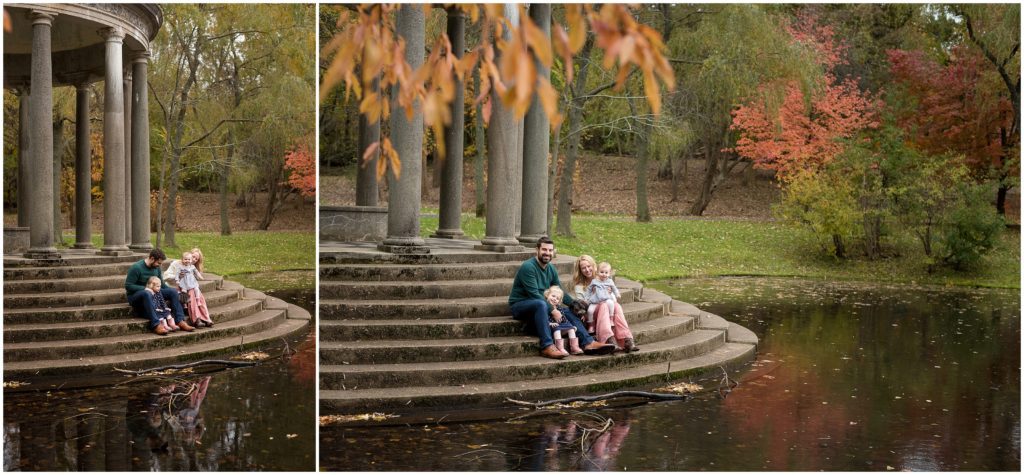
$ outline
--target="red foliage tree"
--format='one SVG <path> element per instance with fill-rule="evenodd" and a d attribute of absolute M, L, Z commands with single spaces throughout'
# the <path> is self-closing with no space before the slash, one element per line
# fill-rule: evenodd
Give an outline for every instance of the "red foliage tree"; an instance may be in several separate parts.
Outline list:
<path fill-rule="evenodd" d="M 860 131 L 878 126 L 877 115 L 881 102 L 860 90 L 853 79 L 838 80 L 833 72 L 841 62 L 846 46 L 834 39 L 834 32 L 830 27 L 820 24 L 811 16 L 801 15 L 788 30 L 795 42 L 805 45 L 816 53 L 816 59 L 826 72 L 822 79 L 822 86 L 808 100 L 795 80 L 786 84 L 784 99 L 777 111 L 771 110 L 763 101 L 753 100 L 736 108 L 733 112 L 732 130 L 738 131 L 740 136 L 734 149 L 741 156 L 751 159 L 756 167 L 775 170 L 783 181 L 802 170 L 816 170 L 834 159 L 843 149 L 842 139 L 852 138 Z"/>
<path fill-rule="evenodd" d="M 919 51 L 889 50 L 888 56 L 894 80 L 901 88 L 901 92 L 913 101 L 911 106 L 896 110 L 897 121 L 917 147 L 924 151 L 935 154 L 950 152 L 962 154 L 978 179 L 1001 178 L 1007 173 L 1018 173 L 1007 169 L 1008 133 L 1013 123 L 1014 109 L 1009 99 L 999 94 L 998 84 L 985 81 L 984 70 L 988 65 L 978 51 L 963 47 L 954 48 L 948 63 L 942 64 Z"/>
<path fill-rule="evenodd" d="M 286 154 L 286 161 L 285 166 L 289 171 L 288 184 L 295 189 L 302 195 L 308 197 L 313 197 L 316 193 L 316 166 L 314 156 L 309 149 L 308 145 L 303 144 L 297 146 Z"/>

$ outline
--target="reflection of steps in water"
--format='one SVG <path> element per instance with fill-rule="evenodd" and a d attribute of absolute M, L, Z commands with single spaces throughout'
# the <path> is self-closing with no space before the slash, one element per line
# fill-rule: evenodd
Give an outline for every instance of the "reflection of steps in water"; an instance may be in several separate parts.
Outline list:
<path fill-rule="evenodd" d="M 663 382 L 670 367 L 673 379 L 745 363 L 752 358 L 757 339 L 750 331 L 626 279 L 618 279 L 624 312 L 641 351 L 607 357 L 570 357 L 559 361 L 538 357 L 536 337 L 524 335 L 522 324 L 510 316 L 507 300 L 514 274 L 524 260 L 533 257 L 533 252 L 499 254 L 472 250 L 473 241 L 429 240 L 431 255 L 396 255 L 379 252 L 369 244 L 322 243 L 320 251 L 320 405 L 322 414 L 385 411 L 396 412 L 446 407 L 492 407 L 504 405 L 504 399 L 541 400 Z M 574 258 L 561 256 L 551 262 L 558 270 L 564 287 L 569 287 Z"/>
<path fill-rule="evenodd" d="M 141 254 L 115 257 L 97 256 L 94 252 L 68 250 L 60 261 L 42 261 L 10 256 L 4 257 L 4 380 L 22 380 L 39 377 L 113 373 L 113 368 L 139 369 L 186 361 L 192 361 L 270 343 L 303 331 L 311 318 L 309 312 L 299 307 L 208 273 L 200 284 L 216 326 L 189 333 L 179 331 L 166 336 L 157 336 L 148 331 L 147 320 L 133 316 L 125 297 L 124 278 L 130 265 L 146 256 Z"/>

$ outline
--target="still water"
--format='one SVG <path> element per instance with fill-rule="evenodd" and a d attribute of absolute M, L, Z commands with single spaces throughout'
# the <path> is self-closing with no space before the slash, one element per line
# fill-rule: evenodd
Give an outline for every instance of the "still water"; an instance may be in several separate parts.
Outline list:
<path fill-rule="evenodd" d="M 612 409 L 579 409 L 572 412 L 547 412 L 536 417 L 463 424 L 435 423 L 386 428 L 321 428 L 321 468 L 332 470 L 610 470 L 671 471 L 712 470 L 885 471 L 908 470 L 1020 470 L 1020 291 L 873 286 L 778 279 L 727 278 L 662 282 L 651 286 L 750 328 L 762 339 L 755 363 L 735 376 L 741 384 L 725 396 L 718 395 L 719 379 L 697 381 L 707 390 L 688 400 Z M 602 421 L 594 415 L 614 420 L 610 429 L 600 432 Z"/>
<path fill-rule="evenodd" d="M 129 384 L 99 386 L 87 389 L 61 390 L 46 383 L 27 386 L 28 391 L 4 392 L 4 471 L 252 471 L 257 470 L 310 471 L 315 469 L 316 424 L 315 419 L 315 335 L 311 326 L 310 332 L 287 343 L 296 352 L 293 356 L 265 361 L 257 366 L 232 369 L 203 374 L 163 376 Z M 266 292 L 312 311 L 314 297 L 312 289 Z M 277 341 L 261 350 L 271 355 L 281 354 L 286 344 Z"/>

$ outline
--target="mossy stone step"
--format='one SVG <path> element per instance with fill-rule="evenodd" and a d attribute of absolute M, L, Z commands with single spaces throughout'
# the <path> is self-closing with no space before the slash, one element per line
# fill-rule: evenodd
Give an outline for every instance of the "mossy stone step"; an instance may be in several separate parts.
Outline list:
<path fill-rule="evenodd" d="M 4 343 L 4 359 L 5 365 L 9 362 L 40 360 L 83 358 L 87 356 L 103 356 L 127 353 L 151 351 L 169 347 L 179 347 L 183 348 L 203 341 L 260 332 L 269 329 L 283 321 L 286 316 L 286 311 L 279 309 L 261 311 L 243 318 L 217 325 L 212 328 L 204 328 L 191 332 L 176 332 L 163 336 L 148 333 L 81 340 L 68 340 L 41 342 Z"/>
<path fill-rule="evenodd" d="M 556 378 L 581 374 L 591 374 L 596 375 L 608 370 L 684 359 L 708 352 L 726 343 L 723 332 L 708 330 L 697 330 L 669 339 L 644 344 L 640 351 L 631 353 L 616 353 L 611 356 L 571 356 L 561 360 L 554 360 L 534 355 L 492 360 L 453 361 L 420 363 L 363 365 L 356 364 L 342 365 L 320 365 L 320 388 L 325 389 L 355 390 L 371 388 L 429 386 L 449 386 Z"/>
<path fill-rule="evenodd" d="M 122 335 L 134 335 L 149 332 L 148 320 L 140 318 L 124 318 L 95 321 L 48 323 L 18 324 L 5 325 L 2 340 L 6 343 L 50 341 L 59 340 L 79 340 L 101 338 Z M 211 318 L 217 325 L 239 319 L 257 312 L 262 308 L 263 302 L 256 300 L 234 300 L 218 306 L 209 306 Z"/>
<path fill-rule="evenodd" d="M 497 407 L 507 405 L 506 398 L 531 401 L 546 400 L 582 394 L 598 394 L 624 388 L 652 386 L 713 372 L 718 373 L 720 367 L 728 368 L 746 363 L 754 354 L 755 346 L 741 343 L 727 343 L 707 353 L 697 356 L 633 367 L 562 377 L 520 381 L 443 386 L 425 386 L 394 388 L 373 388 L 350 390 L 327 389 L 319 391 L 320 414 L 380 412 L 408 413 L 422 408 L 461 407 Z"/>
<path fill-rule="evenodd" d="M 3 273 L 5 282 L 20 280 L 53 279 L 98 277 L 106 277 L 118 275 L 123 279 L 133 263 L 106 263 L 86 266 L 38 267 L 19 267 L 9 268 L 5 267 Z"/>
<path fill-rule="evenodd" d="M 454 299 L 474 297 L 508 297 L 512 288 L 512 281 L 508 278 L 499 278 L 495 279 L 449 280 L 427 282 L 391 281 L 366 282 L 360 281 L 320 281 L 320 297 L 325 299 L 370 300 L 393 299 L 399 300 L 414 299 Z M 562 276 L 562 283 L 567 282 L 566 276 Z"/>
<path fill-rule="evenodd" d="M 3 325 L 59 323 L 97 321 L 116 319 L 132 318 L 132 310 L 124 298 L 120 303 L 84 306 L 41 308 L 33 308 L 3 309 Z M 209 309 L 240 299 L 240 290 L 229 289 L 226 281 L 224 289 L 204 293 Z"/>
<path fill-rule="evenodd" d="M 166 347 L 145 351 L 104 356 L 90 355 L 72 359 L 58 359 L 17 362 L 4 361 L 4 380 L 22 380 L 36 376 L 99 373 L 110 373 L 115 368 L 135 370 L 189 361 L 195 361 L 216 356 L 247 351 L 257 348 L 263 348 L 271 354 L 283 347 L 281 339 L 305 332 L 310 320 L 310 314 L 298 306 L 290 305 L 287 310 L 277 310 L 290 316 L 287 319 L 269 329 L 251 333 L 230 335 L 223 338 L 200 341 L 190 345 Z"/>
<path fill-rule="evenodd" d="M 52 278 L 24 280 L 5 280 L 3 286 L 5 295 L 32 293 L 50 293 L 113 289 L 119 288 L 123 289 L 125 277 L 116 275 L 109 276 Z"/>
<path fill-rule="evenodd" d="M 5 310 L 19 308 L 45 308 L 83 306 L 113 304 L 127 301 L 125 291 L 123 287 L 94 290 L 80 290 L 76 291 L 16 294 L 9 294 L 5 293 L 3 301 Z M 199 282 L 201 290 L 205 293 L 211 292 L 218 287 L 220 280 L 204 280 Z"/>
<path fill-rule="evenodd" d="M 111 264 L 130 264 L 146 258 L 147 254 L 131 254 L 119 256 L 111 256 L 97 255 L 95 250 L 90 251 L 62 250 L 62 257 L 57 259 L 34 259 L 12 256 L 4 256 L 3 265 L 4 269 L 39 267 L 50 268 L 73 267 L 81 267 Z"/>
<path fill-rule="evenodd" d="M 340 300 L 321 297 L 318 302 L 321 321 L 345 319 L 413 319 L 417 318 L 430 319 L 443 319 L 500 316 L 509 315 L 508 294 L 498 296 L 444 299 L 374 300 Z M 634 294 L 632 289 L 621 288 L 622 303 L 634 302 Z"/>
<path fill-rule="evenodd" d="M 499 359 L 522 356 L 538 355 L 538 338 L 531 336 L 519 336 L 454 339 L 357 341 L 339 342 L 320 340 L 320 364 L 347 364 L 413 363 Z M 694 323 L 692 319 L 672 316 L 660 318 L 636 325 L 631 329 L 637 344 L 658 338 L 670 338 L 691 331 Z"/>
<path fill-rule="evenodd" d="M 433 264 L 420 265 L 414 264 L 320 264 L 319 271 L 321 282 L 334 280 L 351 281 L 419 281 L 424 282 L 457 280 L 490 279 L 502 278 L 511 280 L 521 265 L 522 261 L 503 261 L 499 262 L 488 262 Z M 561 258 L 552 262 L 562 275 L 571 275 L 573 263 L 573 259 Z"/>
<path fill-rule="evenodd" d="M 369 320 L 339 320 L 321 321 L 320 326 L 320 341 L 353 341 L 407 339 L 474 338 L 520 336 L 524 334 L 524 324 L 508 315 L 493 317 L 484 317 L 453 319 L 441 319 Z M 664 315 L 662 304 L 644 302 L 623 304 L 623 310 L 627 321 L 632 325 Z"/>
<path fill-rule="evenodd" d="M 330 250 L 330 246 L 321 245 L 319 256 L 319 264 L 416 264 L 420 265 L 435 264 L 462 264 L 469 263 L 523 261 L 535 255 L 535 251 L 525 252 L 501 253 L 468 250 L 460 252 L 433 252 L 429 254 L 393 254 L 380 252 L 340 251 Z"/>

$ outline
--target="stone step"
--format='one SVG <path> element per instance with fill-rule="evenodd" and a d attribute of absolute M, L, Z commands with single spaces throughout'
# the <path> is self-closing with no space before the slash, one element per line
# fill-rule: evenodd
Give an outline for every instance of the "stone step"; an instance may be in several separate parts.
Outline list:
<path fill-rule="evenodd" d="M 71 292 L 80 291 L 115 289 L 119 288 L 123 290 L 125 279 L 124 275 L 112 275 L 108 276 L 82 277 L 49 278 L 45 279 L 5 280 L 3 284 L 4 294 L 46 293 Z"/>
<path fill-rule="evenodd" d="M 661 361 L 671 361 L 693 357 L 709 352 L 726 343 L 723 332 L 711 330 L 696 330 L 668 339 L 644 344 L 638 352 L 628 353 L 616 353 L 610 357 L 604 356 L 571 356 L 559 361 L 532 355 L 490 360 L 453 361 L 420 363 L 362 365 L 358 364 L 320 365 L 320 389 L 355 390 L 365 388 L 402 387 L 411 386 L 449 386 L 556 378 L 582 374 L 598 374 L 612 369 L 646 365 Z"/>
<path fill-rule="evenodd" d="M 266 330 L 248 333 L 227 335 L 222 338 L 200 340 L 190 344 L 185 344 L 184 340 L 180 340 L 181 346 L 160 347 L 151 350 L 102 356 L 94 355 L 84 355 L 80 358 L 40 360 L 19 362 L 4 361 L 4 380 L 19 380 L 35 376 L 110 373 L 115 368 L 136 370 L 183 362 L 195 361 L 227 354 L 239 353 L 261 347 L 271 354 L 276 354 L 283 346 L 281 339 L 306 331 L 310 318 L 309 313 L 300 307 L 289 305 L 287 309 L 274 311 L 289 315 L 281 323 Z M 180 331 L 166 337 L 158 337 L 152 334 L 152 338 L 174 339 L 182 333 Z M 218 328 L 204 329 L 192 333 L 208 333 Z"/>
<path fill-rule="evenodd" d="M 408 319 L 386 320 L 349 320 L 323 321 L 320 325 L 320 341 L 354 341 L 407 339 L 468 338 L 477 338 L 515 336 L 523 336 L 523 323 L 514 319 L 508 315 L 503 316 L 456 319 L 432 319 L 422 320 Z M 638 302 L 623 304 L 623 310 L 628 322 L 632 325 L 665 315 L 663 305 L 656 303 Z"/>
<path fill-rule="evenodd" d="M 15 256 L 3 256 L 3 269 L 24 268 L 36 268 L 40 267 L 51 268 L 85 267 L 89 266 L 113 264 L 125 264 L 129 265 L 145 258 L 148 253 L 132 254 L 117 256 L 111 256 L 97 255 L 95 250 L 74 250 L 66 249 L 61 251 L 61 257 L 57 259 L 31 259 Z"/>
<path fill-rule="evenodd" d="M 709 373 L 718 373 L 721 367 L 729 368 L 745 364 L 754 354 L 755 346 L 742 343 L 726 343 L 711 351 L 700 355 L 605 371 L 595 371 L 577 375 L 530 380 L 443 386 L 419 386 L 398 388 L 386 387 L 348 390 L 328 389 L 319 391 L 320 414 L 383 412 L 408 413 L 417 409 L 463 407 L 492 407 L 507 406 L 506 398 L 530 401 L 547 400 L 582 394 L 598 394 L 621 389 L 656 386 Z M 612 362 L 616 357 L 580 357 L 580 359 L 608 358 Z M 570 364 L 565 360 L 560 360 L 557 365 Z M 642 350 L 634 355 L 643 355 Z"/>
<path fill-rule="evenodd" d="M 125 263 L 109 262 L 85 266 L 68 266 L 46 267 L 33 266 L 25 267 L 5 267 L 3 273 L 5 282 L 12 280 L 55 279 L 74 278 L 120 276 L 123 280 L 134 261 Z"/>
<path fill-rule="evenodd" d="M 128 353 L 151 351 L 169 347 L 183 347 L 203 341 L 260 332 L 269 329 L 283 321 L 287 313 L 281 309 L 264 310 L 211 328 L 204 328 L 191 332 L 180 331 L 161 336 L 146 332 L 128 335 L 80 340 L 65 340 L 41 342 L 4 343 L 4 363 L 13 362 L 39 360 L 83 358 L 87 356 L 104 356 Z"/>
<path fill-rule="evenodd" d="M 118 303 L 84 306 L 41 308 L 31 308 L 3 309 L 3 325 L 57 323 L 98 321 L 115 319 L 132 318 L 132 309 L 127 303 L 122 291 L 122 300 Z M 240 299 L 240 286 L 230 282 L 224 282 L 224 289 L 204 292 L 208 306 L 211 310 L 215 307 Z"/>
<path fill-rule="evenodd" d="M 97 290 L 60 291 L 43 293 L 4 294 L 4 309 L 47 308 L 77 306 L 86 306 L 112 304 L 126 301 L 126 295 L 122 280 L 122 287 Z M 200 289 L 205 293 L 215 290 L 222 280 L 206 280 L 200 281 Z"/>
<path fill-rule="evenodd" d="M 320 265 L 329 264 L 457 264 L 471 263 L 524 261 L 529 258 L 535 256 L 535 251 L 503 253 L 483 251 L 476 251 L 467 249 L 451 251 L 432 250 L 431 254 L 395 254 L 372 251 L 365 252 L 358 250 L 332 250 L 331 246 L 321 244 L 319 255 L 319 261 Z M 348 243 L 348 249 L 362 243 Z M 376 243 L 366 243 L 369 250 L 371 245 L 375 250 Z"/>
<path fill-rule="evenodd" d="M 320 298 L 327 299 L 365 300 L 377 300 L 392 299 L 399 300 L 422 299 L 455 299 L 475 297 L 492 297 L 503 296 L 507 298 L 511 291 L 513 281 L 509 278 L 499 278 L 495 279 L 448 280 L 429 282 L 391 281 L 368 282 L 360 281 L 354 282 L 320 281 Z M 564 287 L 568 286 L 569 278 L 561 275 L 560 279 Z"/>
<path fill-rule="evenodd" d="M 109 320 L 74 322 L 21 324 L 9 324 L 4 326 L 3 338 L 4 344 L 61 340 L 81 340 L 126 335 L 135 335 L 149 332 L 148 320 L 140 318 L 122 318 Z M 218 325 L 242 318 L 260 311 L 263 306 L 263 301 L 252 299 L 232 301 L 219 306 L 208 306 L 212 320 Z"/>
<path fill-rule="evenodd" d="M 416 281 L 423 282 L 504 278 L 510 281 L 521 265 L 521 261 L 504 261 L 500 262 L 457 263 L 440 265 L 392 264 L 320 264 L 319 271 L 321 283 L 334 280 L 353 281 Z M 552 261 L 561 275 L 571 276 L 573 259 L 563 258 Z M 567 279 L 564 283 L 569 284 Z"/>
<path fill-rule="evenodd" d="M 508 297 L 507 293 L 499 296 L 462 298 L 441 300 L 437 299 L 379 300 L 341 300 L 322 297 L 318 300 L 320 321 L 351 319 L 367 320 L 372 319 L 445 319 L 501 316 L 509 314 Z M 620 287 L 623 305 L 634 301 L 634 290 Z"/>
<path fill-rule="evenodd" d="M 321 340 L 319 347 L 321 364 L 364 364 L 441 362 L 500 359 L 522 356 L 533 356 L 538 354 L 538 338 L 521 334 L 516 336 L 455 339 L 354 341 L 338 342 Z M 634 325 L 631 329 L 637 344 L 674 337 L 693 330 L 696 321 L 689 317 L 667 316 Z"/>

